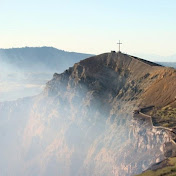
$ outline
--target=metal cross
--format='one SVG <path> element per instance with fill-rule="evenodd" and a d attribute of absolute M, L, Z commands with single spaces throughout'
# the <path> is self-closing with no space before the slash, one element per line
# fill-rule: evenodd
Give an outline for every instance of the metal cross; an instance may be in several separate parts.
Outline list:
<path fill-rule="evenodd" d="M 117 43 L 119 46 L 119 53 L 120 51 L 120 46 L 122 43 L 121 44 L 119 39 L 119 43 Z"/>

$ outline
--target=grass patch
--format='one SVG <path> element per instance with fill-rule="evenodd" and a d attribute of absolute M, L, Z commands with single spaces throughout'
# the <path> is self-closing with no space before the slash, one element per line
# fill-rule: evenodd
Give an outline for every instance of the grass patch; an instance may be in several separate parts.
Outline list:
<path fill-rule="evenodd" d="M 164 108 L 158 109 L 157 110 L 155 109 L 151 114 L 153 118 L 154 124 L 155 125 L 157 125 L 167 127 L 172 127 L 176 126 L 176 108 L 172 108 L 172 107 L 168 105 L 169 106 L 162 107 Z"/>
<path fill-rule="evenodd" d="M 168 165 L 170 166 L 167 166 L 161 169 L 159 169 L 155 171 L 153 171 L 149 170 L 141 174 L 137 175 L 138 176 L 176 176 L 176 157 L 172 158 L 169 158 Z"/>

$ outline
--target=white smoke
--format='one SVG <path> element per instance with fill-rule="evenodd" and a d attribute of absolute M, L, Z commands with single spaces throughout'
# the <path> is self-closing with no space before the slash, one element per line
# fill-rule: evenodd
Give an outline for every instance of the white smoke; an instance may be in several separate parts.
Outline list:
<path fill-rule="evenodd" d="M 137 124 L 134 126 L 132 122 L 132 115 L 128 110 L 129 105 L 124 102 L 119 102 L 121 109 L 126 109 L 126 111 L 121 113 L 117 110 L 113 104 L 103 101 L 108 97 L 104 95 L 102 100 L 95 90 L 90 90 L 81 84 L 76 84 L 74 80 L 68 83 L 67 81 L 62 83 L 59 78 L 55 78 L 54 82 L 48 83 L 49 88 L 46 88 L 44 93 L 36 97 L 23 99 L 17 101 L 4 103 L 0 104 L 0 134 L 1 148 L 0 153 L 1 157 L 0 162 L 0 168 L 2 175 L 8 176 L 12 175 L 17 176 L 24 176 L 41 175 L 45 176 L 54 175 L 74 176 L 81 175 L 124 175 L 131 175 L 139 173 L 146 169 L 157 160 L 159 161 L 164 159 L 163 149 L 164 143 L 170 141 L 166 132 L 161 130 L 156 132 L 147 127 L 146 123 Z"/>

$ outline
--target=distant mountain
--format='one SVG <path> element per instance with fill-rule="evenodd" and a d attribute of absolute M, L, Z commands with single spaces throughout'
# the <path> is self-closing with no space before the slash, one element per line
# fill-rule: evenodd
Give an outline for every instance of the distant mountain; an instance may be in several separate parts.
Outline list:
<path fill-rule="evenodd" d="M 42 91 L 42 86 L 49 80 L 50 80 L 54 72 L 60 73 L 77 62 L 93 55 L 88 54 L 78 53 L 72 52 L 68 52 L 51 47 L 27 47 L 23 48 L 0 49 L 0 71 L 1 69 L 0 76 L 0 101 L 14 100 L 18 98 L 22 98 L 23 97 L 36 95 Z"/>
<path fill-rule="evenodd" d="M 161 56 L 153 54 L 145 54 L 137 53 L 139 54 L 135 54 L 133 55 L 137 55 L 137 56 L 147 60 L 149 60 L 153 62 L 157 63 L 163 66 L 176 68 L 176 55 L 166 56 Z"/>
<path fill-rule="evenodd" d="M 176 62 L 176 53 L 175 55 L 167 56 L 163 56 L 152 54 L 146 54 L 138 53 L 136 54 L 135 52 L 135 56 L 136 55 L 147 60 L 158 62 Z"/>
<path fill-rule="evenodd" d="M 68 52 L 51 47 L 26 47 L 24 48 L 20 48 L 4 49 L 0 49 L 0 62 L 2 62 L 11 65 L 9 66 L 13 66 L 17 69 L 23 70 L 26 71 L 40 71 L 38 72 L 44 71 L 61 72 L 65 70 L 67 68 L 71 66 L 75 63 L 80 61 L 81 60 L 89 57 L 93 55 L 87 54 L 71 52 Z"/>
<path fill-rule="evenodd" d="M 159 64 L 167 67 L 171 67 L 176 68 L 176 62 L 156 62 Z"/>

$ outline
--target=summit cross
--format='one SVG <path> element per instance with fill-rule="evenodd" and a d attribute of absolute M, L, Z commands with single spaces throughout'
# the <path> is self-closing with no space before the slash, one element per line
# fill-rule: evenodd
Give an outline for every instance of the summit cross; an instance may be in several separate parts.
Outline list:
<path fill-rule="evenodd" d="M 122 43 L 121 44 L 120 39 L 118 43 L 117 43 L 119 46 L 119 53 L 120 51 L 120 46 Z"/>

